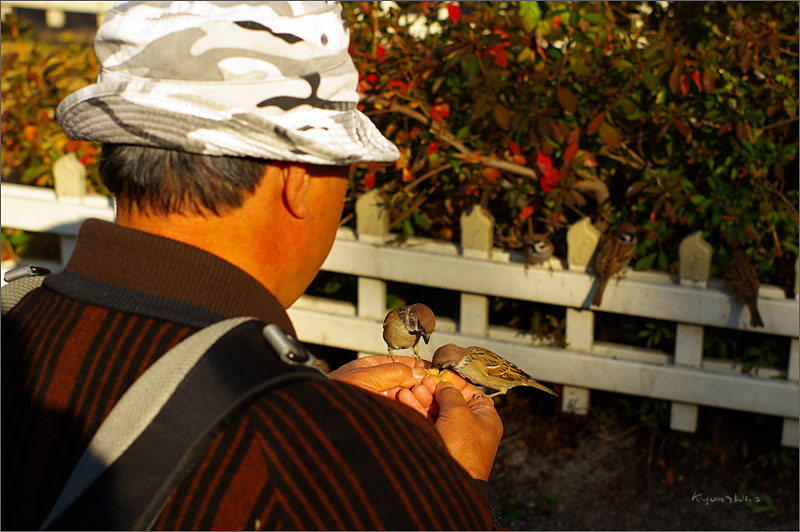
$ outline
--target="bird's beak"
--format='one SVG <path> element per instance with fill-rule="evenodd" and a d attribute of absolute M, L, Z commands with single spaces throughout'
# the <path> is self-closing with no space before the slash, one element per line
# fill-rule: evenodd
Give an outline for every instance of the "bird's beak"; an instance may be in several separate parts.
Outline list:
<path fill-rule="evenodd" d="M 430 334 L 428 333 L 423 333 L 422 336 L 424 340 L 426 345 L 429 343 Z"/>

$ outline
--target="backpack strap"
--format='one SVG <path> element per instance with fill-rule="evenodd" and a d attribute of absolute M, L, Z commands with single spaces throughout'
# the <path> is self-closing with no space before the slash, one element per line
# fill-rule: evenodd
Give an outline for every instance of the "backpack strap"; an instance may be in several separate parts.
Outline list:
<path fill-rule="evenodd" d="M 315 367 L 314 357 L 293 338 L 274 325 L 267 325 L 253 318 L 233 318 L 216 323 L 189 336 L 162 356 L 139 377 L 114 406 L 95 434 L 42 527 L 53 529 L 143 530 L 152 527 L 175 487 L 204 454 L 213 439 L 235 415 L 266 390 L 291 381 L 310 378 L 325 378 L 325 374 Z"/>
<path fill-rule="evenodd" d="M 5 316 L 7 312 L 23 299 L 28 293 L 41 286 L 47 274 L 52 273 L 47 269 L 31 265 L 15 268 L 4 273 L 4 279 L 8 284 L 2 287 L 1 295 L 2 297 L 2 316 Z"/>

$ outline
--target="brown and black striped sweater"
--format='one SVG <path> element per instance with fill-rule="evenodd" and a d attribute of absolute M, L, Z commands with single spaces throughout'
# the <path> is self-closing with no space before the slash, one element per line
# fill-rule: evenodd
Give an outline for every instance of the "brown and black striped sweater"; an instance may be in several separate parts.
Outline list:
<path fill-rule="evenodd" d="M 50 276 L 2 319 L 2 529 L 35 529 L 40 526 L 94 432 L 115 403 L 139 375 L 171 347 L 201 327 L 227 317 L 254 316 L 293 333 L 292 324 L 276 299 L 250 276 L 224 260 L 185 244 L 96 220 L 83 223 L 75 251 L 64 272 Z M 484 492 L 450 456 L 432 425 L 421 416 L 398 403 L 335 381 L 309 380 L 291 384 L 263 395 L 215 439 L 202 460 L 175 489 L 154 527 L 162 529 L 491 529 L 492 515 Z"/>

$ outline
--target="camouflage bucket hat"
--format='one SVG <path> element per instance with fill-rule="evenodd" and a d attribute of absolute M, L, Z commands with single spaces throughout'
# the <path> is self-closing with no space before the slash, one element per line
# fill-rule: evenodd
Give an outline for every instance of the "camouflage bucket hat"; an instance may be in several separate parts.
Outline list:
<path fill-rule="evenodd" d="M 116 3 L 106 16 L 95 38 L 95 52 L 102 66 L 96 83 L 70 94 L 58 107 L 58 121 L 70 139 L 161 147 L 202 154 L 244 156 L 318 164 L 341 165 L 362 162 L 392 162 L 400 156 L 397 149 L 356 106 L 358 102 L 358 74 L 348 53 L 349 31 L 341 5 L 335 2 L 258 2 L 130 1 Z"/>

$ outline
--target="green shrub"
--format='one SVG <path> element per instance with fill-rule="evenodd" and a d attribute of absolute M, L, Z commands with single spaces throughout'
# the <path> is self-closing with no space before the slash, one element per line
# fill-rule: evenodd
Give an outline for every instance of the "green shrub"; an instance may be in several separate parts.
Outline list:
<path fill-rule="evenodd" d="M 361 76 L 362 108 L 400 148 L 401 159 L 394 165 L 362 167 L 351 186 L 344 217 L 352 223 L 354 197 L 375 186 L 389 199 L 391 226 L 403 236 L 418 235 L 457 241 L 459 213 L 476 202 L 491 210 L 497 222 L 496 245 L 517 249 L 532 231 L 551 233 L 561 243 L 567 226 L 585 215 L 611 227 L 627 219 L 641 228 L 635 268 L 676 272 L 678 265 L 678 243 L 698 228 L 716 249 L 712 275 L 719 277 L 733 245 L 746 247 L 762 280 L 792 291 L 798 246 L 798 11 L 795 2 L 644 3 L 548 2 L 408 2 L 380 11 L 383 2 L 345 2 L 352 30 L 352 52 Z M 2 180 L 50 186 L 53 161 L 72 150 L 88 165 L 91 186 L 102 192 L 96 173 L 96 144 L 67 141 L 54 119 L 55 106 L 68 93 L 95 80 L 98 66 L 90 46 L 72 42 L 38 43 L 9 16 L 2 30 Z M 424 26 L 429 30 L 423 40 L 411 35 Z"/>
<path fill-rule="evenodd" d="M 797 252 L 797 172 L 798 12 L 795 4 L 786 3 L 444 2 L 400 3 L 400 8 L 378 13 L 377 3 L 348 3 L 357 63 L 361 73 L 364 108 L 401 148 L 402 160 L 392 168 L 364 170 L 359 190 L 379 186 L 389 198 L 400 231 L 453 239 L 460 211 L 476 202 L 490 209 L 498 224 L 498 245 L 518 248 L 529 232 L 558 232 L 585 215 L 612 225 L 628 219 L 641 228 L 636 268 L 677 272 L 679 241 L 698 228 L 717 250 L 712 274 L 718 277 L 734 243 L 749 249 L 762 279 L 791 289 Z M 441 29 L 419 41 L 409 35 L 409 25 L 420 15 Z"/>
<path fill-rule="evenodd" d="M 20 27 L 14 15 L 8 15 L 2 26 L 3 45 L 1 49 L 2 82 L 0 86 L 2 102 L 2 116 L 0 131 L 3 181 L 53 187 L 52 164 L 65 154 L 73 151 L 87 168 L 90 186 L 96 191 L 105 192 L 97 173 L 98 143 L 68 140 L 55 119 L 56 108 L 62 99 L 72 92 L 95 81 L 99 67 L 92 47 L 85 43 L 74 41 L 65 33 L 61 42 L 45 42 L 34 40 L 33 29 Z"/>

